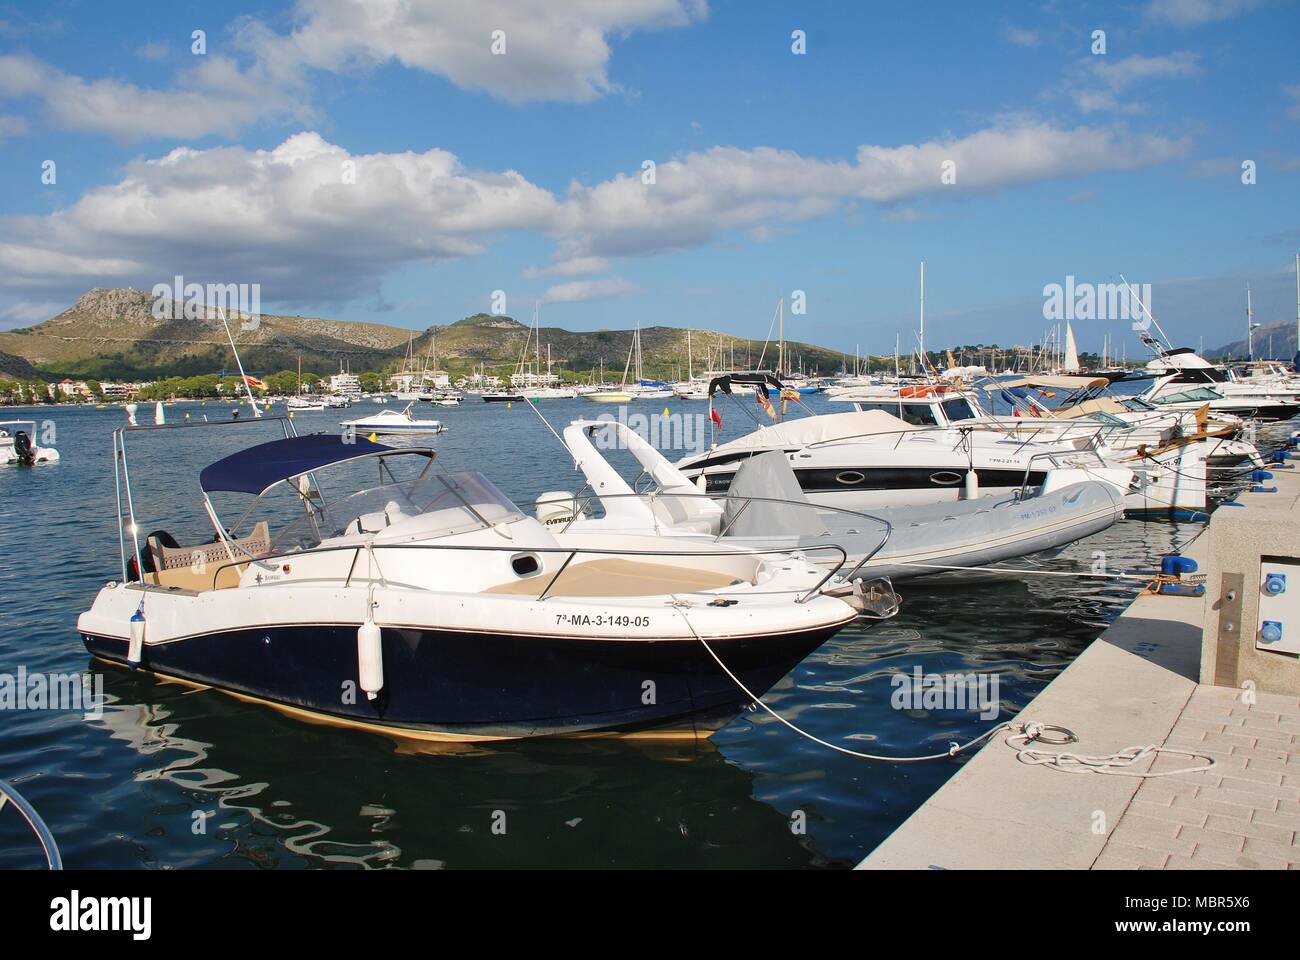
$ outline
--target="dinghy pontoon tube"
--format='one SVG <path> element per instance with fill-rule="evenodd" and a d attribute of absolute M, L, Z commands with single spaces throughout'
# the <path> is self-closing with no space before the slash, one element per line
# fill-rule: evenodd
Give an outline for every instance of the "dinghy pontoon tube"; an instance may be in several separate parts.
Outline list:
<path fill-rule="evenodd" d="M 1040 488 L 1031 496 L 990 497 L 952 503 L 883 508 L 871 515 L 810 503 L 783 453 L 772 450 L 742 462 L 725 495 L 701 494 L 681 472 L 625 424 L 603 419 L 573 422 L 563 436 L 594 498 L 600 499 L 606 516 L 595 519 L 582 503 L 582 494 L 550 494 L 537 508 L 561 529 L 560 540 L 616 530 L 772 549 L 802 551 L 834 543 L 849 555 L 847 576 L 903 578 L 942 573 L 945 568 L 983 566 L 1060 547 L 1109 527 L 1124 516 L 1123 476 L 1114 483 L 1088 479 L 1084 470 L 1056 469 L 1047 472 Z M 598 451 L 591 439 L 604 431 L 635 457 L 645 477 L 654 483 L 654 491 L 638 495 Z"/>

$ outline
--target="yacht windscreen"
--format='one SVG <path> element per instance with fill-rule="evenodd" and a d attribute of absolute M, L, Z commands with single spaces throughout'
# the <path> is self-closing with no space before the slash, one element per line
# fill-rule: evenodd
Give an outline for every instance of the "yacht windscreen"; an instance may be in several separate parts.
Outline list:
<path fill-rule="evenodd" d="M 881 401 L 859 401 L 856 405 L 858 410 L 863 411 L 877 410 L 885 412 L 899 418 L 908 424 L 916 426 L 937 426 L 938 422 L 929 403 L 910 403 L 894 400 L 883 400 Z"/>
<path fill-rule="evenodd" d="M 1155 398 L 1156 403 L 1194 402 L 1209 401 L 1222 399 L 1221 395 L 1209 388 L 1194 388 L 1162 397 Z"/>
<path fill-rule="evenodd" d="M 414 539 L 432 539 L 468 532 L 523 518 L 524 514 L 484 476 L 476 472 L 459 472 L 447 474 L 427 473 L 413 479 L 388 483 L 356 492 L 323 505 L 313 504 L 311 510 L 277 533 L 271 544 L 272 554 L 313 548 L 325 541 L 340 537 L 381 534 L 397 523 L 419 517 L 421 522 L 404 526 Z"/>
<path fill-rule="evenodd" d="M 975 419 L 976 415 L 968 401 L 963 398 L 954 398 L 943 402 L 942 406 L 949 421 L 952 422 Z"/>

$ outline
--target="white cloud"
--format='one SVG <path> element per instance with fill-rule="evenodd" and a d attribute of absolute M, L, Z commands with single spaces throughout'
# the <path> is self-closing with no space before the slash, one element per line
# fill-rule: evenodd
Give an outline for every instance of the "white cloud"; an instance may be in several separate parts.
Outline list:
<path fill-rule="evenodd" d="M 86 80 L 26 55 L 0 56 L 0 98 L 21 99 L 32 98 L 41 102 L 43 116 L 56 128 L 103 133 L 122 139 L 148 138 L 191 139 L 215 133 L 232 136 L 245 126 L 265 116 L 306 117 L 296 97 L 298 87 L 271 76 L 259 66 L 243 72 L 232 60 L 212 54 L 196 59 L 195 65 L 178 73 L 177 86 L 167 90 L 147 89 L 115 79 Z"/>
<path fill-rule="evenodd" d="M 1187 177 L 1198 179 L 1203 178 L 1238 177 L 1241 173 L 1240 161 L 1232 158 L 1211 158 L 1198 161 L 1187 170 Z"/>
<path fill-rule="evenodd" d="M 938 219 L 937 215 L 931 212 L 923 211 L 913 207 L 894 207 L 885 212 L 883 219 L 887 222 L 907 223 L 932 221 Z"/>
<path fill-rule="evenodd" d="M 156 62 L 164 60 L 168 58 L 170 54 L 170 48 L 167 42 L 163 41 L 151 41 L 145 43 L 136 50 L 137 55 L 146 60 Z"/>
<path fill-rule="evenodd" d="M 1146 107 L 1140 102 L 1121 99 L 1123 95 L 1136 86 L 1152 81 L 1195 77 L 1200 74 L 1199 56 L 1194 52 L 1182 51 L 1165 55 L 1151 56 L 1135 54 L 1115 60 L 1102 56 L 1091 56 L 1079 61 L 1078 68 L 1065 86 L 1078 108 L 1085 113 L 1101 111 L 1128 113 L 1142 112 Z"/>
<path fill-rule="evenodd" d="M 1158 164 L 1186 154 L 1187 142 L 1096 127 L 1068 129 L 1025 123 L 982 130 L 965 137 L 905 146 L 863 145 L 853 160 L 826 160 L 774 148 L 716 147 L 659 164 L 656 185 L 643 185 L 638 171 L 589 186 L 575 183 L 562 198 L 532 183 L 517 171 L 470 171 L 446 150 L 355 155 L 309 131 L 292 136 L 272 150 L 177 148 L 162 157 L 130 163 L 121 181 L 90 190 L 71 206 L 50 215 L 0 219 L 0 289 L 72 297 L 91 285 L 153 285 L 179 273 L 198 283 L 261 283 L 264 302 L 333 303 L 375 294 L 384 275 L 401 264 L 479 255 L 503 232 L 524 231 L 548 237 L 556 244 L 553 261 L 525 275 L 568 277 L 604 272 L 613 257 L 639 256 L 706 245 L 731 232 L 768 236 L 866 200 L 899 208 L 914 198 L 988 192 L 1051 179 Z M 629 292 L 616 277 L 553 286 L 548 297 L 610 296 Z M 955 163 L 957 185 L 941 184 L 943 163 Z"/>
<path fill-rule="evenodd" d="M 29 125 L 25 118 L 15 115 L 0 114 L 0 141 L 10 137 L 22 136 L 28 132 Z"/>
<path fill-rule="evenodd" d="M 243 39 L 264 60 L 279 60 L 332 71 L 395 62 L 444 77 L 461 88 L 484 91 L 509 101 L 556 100 L 591 101 L 618 88 L 607 75 L 611 52 L 607 36 L 624 36 L 635 31 L 682 27 L 708 16 L 704 0 L 568 0 L 562 3 L 538 3 L 525 0 L 301 0 L 295 8 L 296 27 L 288 34 L 277 34 L 259 24 L 244 28 Z M 493 53 L 493 31 L 504 32 L 505 54 Z"/>
<path fill-rule="evenodd" d="M 1252 11 L 1262 5 L 1263 0 L 1151 0 L 1146 10 L 1148 18 L 1178 26 L 1191 27 L 1224 20 Z"/>
<path fill-rule="evenodd" d="M 1038 47 L 1041 42 L 1041 38 L 1037 32 L 1033 30 L 1009 25 L 1004 29 L 1003 34 L 1006 40 L 1015 45 L 1030 48 Z"/>
<path fill-rule="evenodd" d="M 1290 104 L 1286 114 L 1291 119 L 1296 120 L 1300 120 L 1300 84 L 1283 87 L 1283 91 L 1290 100 Z"/>
<path fill-rule="evenodd" d="M 562 207 L 557 259 L 652 253 L 698 246 L 729 230 L 748 229 L 762 224 L 785 225 L 824 216 L 854 198 L 892 204 L 926 194 L 986 192 L 1050 179 L 1159 164 L 1186 154 L 1189 142 L 1150 135 L 1130 135 L 1104 128 L 1080 127 L 1066 131 L 1043 123 L 986 129 L 962 138 L 893 147 L 866 145 L 859 148 L 855 162 L 823 160 L 769 147 L 749 149 L 717 147 L 658 165 L 655 185 L 644 185 L 638 175 L 622 175 L 592 187 L 573 185 Z M 941 183 L 944 162 L 955 163 L 956 185 Z"/>
<path fill-rule="evenodd" d="M 23 300 L 0 309 L 0 329 L 29 326 L 51 318 L 67 308 L 67 303 L 58 301 L 29 301 Z"/>
<path fill-rule="evenodd" d="M 169 85 L 149 88 L 111 78 L 90 79 L 66 72 L 28 55 L 0 55 L 0 100 L 34 98 L 54 128 L 104 133 L 123 140 L 142 138 L 189 140 L 215 134 L 232 137 L 248 126 L 266 118 L 306 121 L 314 116 L 308 102 L 311 70 L 342 72 L 368 69 L 392 62 L 441 76 L 461 88 L 483 91 L 514 103 L 541 100 L 589 101 L 619 89 L 607 74 L 612 52 L 607 38 L 640 31 L 686 26 L 707 16 L 705 0 L 573 0 L 553 4 L 516 0 L 299 0 L 294 10 L 294 29 L 281 34 L 254 17 L 234 21 L 228 57 L 215 52 L 188 58 Z M 167 45 L 151 41 L 136 52 L 149 62 L 166 58 Z M 492 53 L 493 31 L 505 31 L 505 55 Z"/>
<path fill-rule="evenodd" d="M 575 276 L 604 272 L 609 266 L 608 259 L 601 257 L 580 257 L 569 260 L 556 262 L 546 267 L 528 267 L 523 272 L 524 279 L 532 279 L 548 276 Z"/>
<path fill-rule="evenodd" d="M 180 272 L 200 282 L 262 283 L 263 297 L 311 302 L 345 299 L 375 290 L 382 275 L 401 262 L 454 258 L 483 252 L 487 238 L 498 230 L 546 228 L 555 218 L 556 199 L 515 172 L 489 173 L 466 171 L 454 156 L 442 150 L 353 156 L 314 133 L 301 133 L 268 152 L 232 147 L 207 150 L 177 149 L 159 159 L 133 163 L 120 183 L 91 190 L 71 207 L 50 216 L 10 218 L 0 229 L 11 242 L 0 247 L 0 286 L 36 286 L 68 293 L 94 282 L 152 285 Z M 355 183 L 346 183 L 347 163 L 355 167 Z"/>
<path fill-rule="evenodd" d="M 610 277 L 591 280 L 574 281 L 549 287 L 542 295 L 541 300 L 546 303 L 558 303 L 610 299 L 626 296 L 640 292 L 640 288 L 618 277 Z"/>

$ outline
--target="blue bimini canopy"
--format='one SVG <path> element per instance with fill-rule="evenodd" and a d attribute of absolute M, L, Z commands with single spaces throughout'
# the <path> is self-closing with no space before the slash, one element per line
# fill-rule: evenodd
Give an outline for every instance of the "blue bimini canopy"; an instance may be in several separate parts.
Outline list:
<path fill-rule="evenodd" d="M 433 451 L 425 448 L 393 448 L 358 437 L 345 440 L 344 436 L 322 433 L 281 439 L 256 445 L 231 455 L 208 466 L 200 473 L 200 486 L 206 492 L 240 492 L 260 495 L 276 484 L 326 466 L 388 453 L 417 453 L 432 457 Z"/>

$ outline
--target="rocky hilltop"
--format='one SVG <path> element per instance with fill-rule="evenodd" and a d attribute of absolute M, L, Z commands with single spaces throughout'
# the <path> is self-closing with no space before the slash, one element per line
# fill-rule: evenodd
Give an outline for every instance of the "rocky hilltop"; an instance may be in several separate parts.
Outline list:
<path fill-rule="evenodd" d="M 1256 357 L 1262 357 L 1270 353 L 1270 341 L 1272 357 L 1280 359 L 1291 359 L 1297 351 L 1297 322 L 1293 320 L 1284 320 L 1262 325 L 1254 331 L 1253 339 Z M 1242 338 L 1224 345 L 1210 352 L 1208 356 L 1243 358 L 1248 356 L 1249 345 L 1246 339 Z"/>

